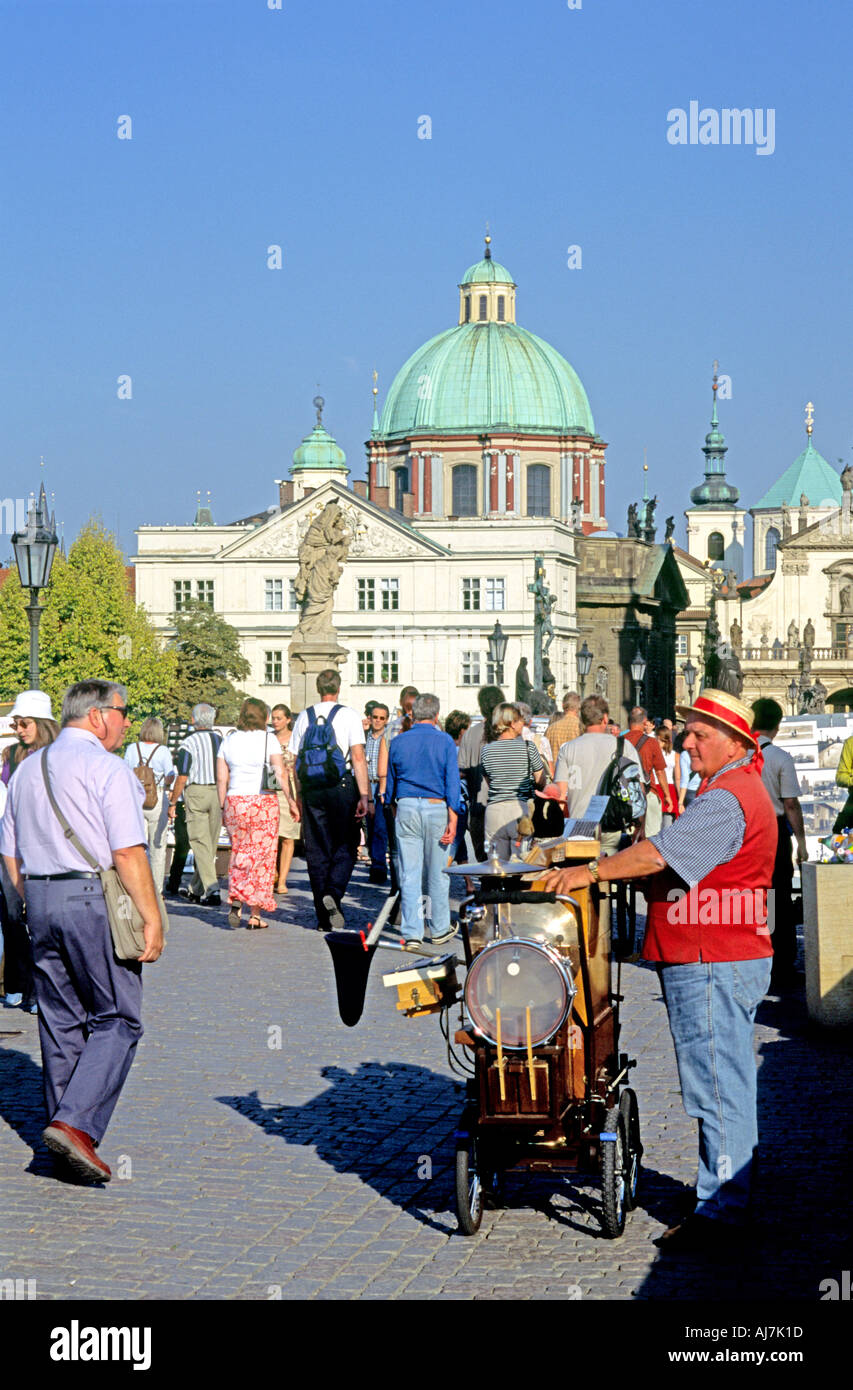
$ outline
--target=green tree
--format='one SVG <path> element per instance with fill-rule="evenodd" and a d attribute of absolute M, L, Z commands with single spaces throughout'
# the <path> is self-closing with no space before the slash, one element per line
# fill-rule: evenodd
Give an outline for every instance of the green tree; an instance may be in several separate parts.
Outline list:
<path fill-rule="evenodd" d="M 242 654 L 237 631 L 203 602 L 190 601 L 172 618 L 177 632 L 170 646 L 177 657 L 177 670 L 166 704 L 170 717 L 188 719 L 193 705 L 204 702 L 217 708 L 219 723 L 234 723 L 245 693 L 235 688 L 231 678 L 241 680 L 250 674 L 250 664 Z"/>
<path fill-rule="evenodd" d="M 165 695 L 174 679 L 176 656 L 165 648 L 147 615 L 130 594 L 124 560 L 111 535 L 97 518 L 89 521 L 71 547 L 67 559 L 56 555 L 48 588 L 42 595 L 43 611 L 40 626 L 40 686 L 49 693 L 57 714 L 66 686 L 85 678 L 116 680 L 126 686 L 135 732 L 146 715 L 161 711 Z M 16 573 L 11 573 L 0 590 L 0 697 L 11 698 L 28 685 L 28 624 L 25 609 L 26 598 Z"/>

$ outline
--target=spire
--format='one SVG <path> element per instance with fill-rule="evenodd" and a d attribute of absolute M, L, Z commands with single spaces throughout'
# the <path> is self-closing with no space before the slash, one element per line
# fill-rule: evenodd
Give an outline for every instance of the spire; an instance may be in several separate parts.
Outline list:
<path fill-rule="evenodd" d="M 325 403 L 324 398 L 319 394 L 314 397 L 312 403 L 316 410 L 317 416 L 317 420 L 316 421 L 317 427 L 322 427 L 322 413 Z"/>
<path fill-rule="evenodd" d="M 486 225 L 485 244 L 484 259 L 489 260 L 491 259 L 491 237 L 489 233 L 489 224 L 487 220 Z"/>
<path fill-rule="evenodd" d="M 374 368 L 372 373 L 373 381 L 373 386 L 372 390 L 373 398 L 373 421 L 371 435 L 376 436 L 379 431 L 378 402 L 378 371 Z"/>
<path fill-rule="evenodd" d="M 713 366 L 712 391 L 712 413 L 709 432 L 706 436 L 702 451 L 705 456 L 705 481 L 691 492 L 691 501 L 698 506 L 733 506 L 738 502 L 739 490 L 727 482 L 725 474 L 725 457 L 727 446 L 719 426 L 717 411 L 717 392 L 719 388 L 718 372 L 719 362 L 715 360 Z"/>
<path fill-rule="evenodd" d="M 807 438 L 807 447 L 811 447 L 811 438 L 813 431 L 814 410 L 813 403 L 807 402 L 805 409 L 805 418 Z"/>

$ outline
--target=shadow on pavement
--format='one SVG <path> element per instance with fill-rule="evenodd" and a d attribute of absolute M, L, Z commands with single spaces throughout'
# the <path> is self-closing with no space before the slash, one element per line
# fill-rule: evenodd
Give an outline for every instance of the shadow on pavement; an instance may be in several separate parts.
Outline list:
<path fill-rule="evenodd" d="M 42 1176 L 52 1176 L 76 1186 L 76 1179 L 60 1164 L 56 1164 L 53 1156 L 44 1145 L 41 1136 L 47 1123 L 41 1068 L 25 1053 L 4 1046 L 0 1048 L 0 1115 L 34 1153 L 25 1171 Z"/>

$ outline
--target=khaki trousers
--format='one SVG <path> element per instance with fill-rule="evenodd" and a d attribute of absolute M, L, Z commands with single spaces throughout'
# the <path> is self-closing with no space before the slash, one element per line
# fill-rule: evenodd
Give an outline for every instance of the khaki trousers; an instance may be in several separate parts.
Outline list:
<path fill-rule="evenodd" d="M 194 869 L 189 892 L 203 896 L 216 891 L 218 884 L 215 862 L 216 852 L 221 824 L 221 812 L 216 785 L 186 785 L 183 793 L 186 816 L 186 826 L 190 846 L 194 859 Z"/>

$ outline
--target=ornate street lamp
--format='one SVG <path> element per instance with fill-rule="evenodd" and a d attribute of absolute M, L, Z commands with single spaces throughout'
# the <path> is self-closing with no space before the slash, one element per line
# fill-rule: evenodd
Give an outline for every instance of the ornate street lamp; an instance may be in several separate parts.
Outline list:
<path fill-rule="evenodd" d="M 593 658 L 593 654 L 588 648 L 587 643 L 585 639 L 581 648 L 577 653 L 576 661 L 578 677 L 579 677 L 581 698 L 583 698 L 585 693 L 585 682 L 591 668 Z"/>
<path fill-rule="evenodd" d="M 495 626 L 488 638 L 488 656 L 495 673 L 495 684 L 502 686 L 504 681 L 504 662 L 508 641 L 508 636 L 504 634 L 499 621 L 496 621 Z"/>
<path fill-rule="evenodd" d="M 789 701 L 791 705 L 791 713 L 793 717 L 796 713 L 796 709 L 798 700 L 799 689 L 796 680 L 792 679 L 787 689 L 787 693 Z"/>
<path fill-rule="evenodd" d="M 631 675 L 634 685 L 634 702 L 635 706 L 639 706 L 640 702 L 640 694 L 646 671 L 647 664 L 638 647 L 630 667 Z"/>
<path fill-rule="evenodd" d="M 689 659 L 681 667 L 683 677 L 687 686 L 688 698 L 688 703 L 692 705 L 693 701 L 693 694 L 697 673 L 697 669 Z"/>
<path fill-rule="evenodd" d="M 45 491 L 42 485 L 37 503 L 31 498 L 27 519 L 26 530 L 13 533 L 12 540 L 21 586 L 30 592 L 30 602 L 26 607 L 30 630 L 29 685 L 32 690 L 39 689 L 39 668 L 38 633 L 41 610 L 39 602 L 39 591 L 47 586 L 58 541 L 54 515 L 48 517 Z"/>

